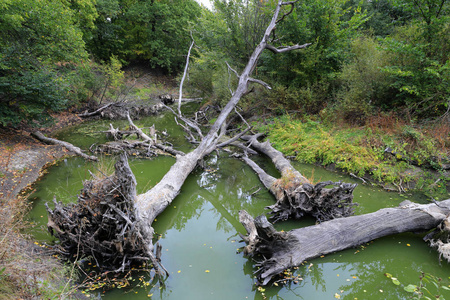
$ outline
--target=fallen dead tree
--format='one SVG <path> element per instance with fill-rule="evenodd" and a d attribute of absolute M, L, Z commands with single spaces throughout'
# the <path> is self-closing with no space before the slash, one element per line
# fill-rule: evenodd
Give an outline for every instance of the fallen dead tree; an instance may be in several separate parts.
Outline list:
<path fill-rule="evenodd" d="M 88 160 L 91 160 L 96 161 L 99 159 L 95 156 L 90 156 L 82 152 L 80 148 L 73 145 L 67 142 L 58 140 L 57 139 L 45 137 L 40 131 L 37 131 L 31 134 L 39 140 L 45 143 L 49 144 L 60 145 L 64 147 L 71 152 L 72 152 Z"/>
<path fill-rule="evenodd" d="M 154 231 L 152 227 L 152 223 L 157 216 L 169 205 L 178 194 L 187 177 L 204 157 L 220 147 L 224 147 L 235 141 L 249 130 L 247 129 L 236 135 L 227 141 L 222 142 L 221 138 L 227 135 L 227 117 L 232 113 L 240 99 L 249 92 L 248 86 L 250 82 L 256 83 L 268 87 L 263 81 L 250 77 L 256 67 L 258 59 L 264 50 L 268 49 L 275 53 L 280 53 L 305 48 L 311 44 L 297 45 L 277 48 L 269 44 L 271 41 L 270 37 L 278 22 L 282 21 L 285 17 L 291 13 L 293 9 L 279 17 L 282 7 L 289 6 L 293 8 L 295 1 L 284 2 L 279 0 L 276 5 L 274 13 L 270 23 L 267 28 L 261 41 L 255 49 L 243 71 L 240 75 L 236 74 L 239 78 L 237 87 L 233 93 L 230 100 L 220 113 L 208 132 L 204 137 L 198 125 L 179 114 L 177 117 L 185 123 L 185 128 L 194 129 L 201 138 L 198 147 L 189 153 L 182 155 L 177 155 L 175 163 L 157 185 L 145 193 L 138 195 L 129 194 L 126 198 L 128 201 L 133 202 L 133 213 L 136 219 L 131 222 L 135 225 L 126 229 L 135 228 L 139 228 L 139 233 L 143 238 L 139 241 L 146 244 L 141 248 L 145 249 L 153 264 L 157 274 L 161 275 L 165 274 L 158 265 L 158 255 L 153 255 L 153 248 L 152 239 Z M 125 181 L 121 189 L 128 190 L 125 184 L 130 184 L 131 181 Z M 55 217 L 53 220 L 57 228 L 61 228 L 61 224 L 56 224 Z M 79 244 L 89 240 L 83 239 L 79 239 Z M 116 220 L 120 218 L 121 214 L 117 212 Z M 123 261 L 122 265 L 130 265 Z M 129 189 L 133 189 L 131 184 Z M 60 220 L 64 221 L 64 217 Z"/>
<path fill-rule="evenodd" d="M 240 211 L 240 220 L 249 234 L 243 238 L 247 244 L 244 250 L 245 254 L 263 259 L 257 264 L 258 268 L 257 273 L 260 284 L 265 285 L 269 283 L 271 279 L 290 267 L 298 266 L 303 262 L 320 256 L 360 245 L 369 241 L 388 235 L 406 232 L 417 232 L 429 230 L 438 227 L 445 229 L 426 237 L 441 255 L 450 262 L 449 218 L 450 210 L 450 199 L 444 201 L 423 205 L 413 203 L 409 201 L 402 202 L 399 207 L 382 209 L 368 214 L 330 220 L 317 225 L 296 229 L 286 232 L 277 232 L 265 216 L 260 216 L 254 219 L 246 211 Z"/>
<path fill-rule="evenodd" d="M 165 144 L 158 140 L 155 127 L 153 126 L 149 128 L 149 132 L 150 136 L 144 133 L 142 129 L 136 126 L 127 113 L 126 115 L 130 125 L 130 130 L 121 130 L 118 128 L 114 128 L 112 124 L 110 124 L 110 129 L 106 131 L 103 131 L 109 138 L 115 140 L 113 141 L 98 145 L 91 145 L 90 150 L 94 152 L 113 154 L 119 154 L 126 151 L 130 156 L 147 157 L 156 156 L 160 154 L 167 154 L 175 156 L 178 155 L 182 156 L 186 153 L 175 149 L 170 145 Z M 132 135 L 136 135 L 136 137 L 142 140 L 125 140 L 125 138 Z"/>
<path fill-rule="evenodd" d="M 242 158 L 258 175 L 261 181 L 265 186 L 276 198 L 276 204 L 269 206 L 272 216 L 271 218 L 273 222 L 282 221 L 291 218 L 299 219 L 306 214 L 313 216 L 320 222 L 342 217 L 346 217 L 352 215 L 354 211 L 353 208 L 356 204 L 352 202 L 353 200 L 353 190 L 358 185 L 346 183 L 327 181 L 318 183 L 314 185 L 291 165 L 289 161 L 284 157 L 282 153 L 272 147 L 269 141 L 262 143 L 257 140 L 261 134 L 250 136 L 244 136 L 240 138 L 249 142 L 249 146 L 269 157 L 281 174 L 281 178 L 277 179 L 268 174 L 253 161 L 247 157 Z"/>

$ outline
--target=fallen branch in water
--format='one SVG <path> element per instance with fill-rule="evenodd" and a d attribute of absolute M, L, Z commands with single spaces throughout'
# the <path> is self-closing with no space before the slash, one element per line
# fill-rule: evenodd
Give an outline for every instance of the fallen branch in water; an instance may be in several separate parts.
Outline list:
<path fill-rule="evenodd" d="M 49 144 L 60 145 L 64 147 L 71 152 L 72 152 L 88 160 L 91 160 L 96 161 L 99 159 L 95 156 L 90 156 L 82 152 L 80 148 L 73 145 L 67 142 L 58 140 L 57 139 L 45 137 L 40 131 L 37 131 L 31 134 L 39 140 L 45 143 Z"/>

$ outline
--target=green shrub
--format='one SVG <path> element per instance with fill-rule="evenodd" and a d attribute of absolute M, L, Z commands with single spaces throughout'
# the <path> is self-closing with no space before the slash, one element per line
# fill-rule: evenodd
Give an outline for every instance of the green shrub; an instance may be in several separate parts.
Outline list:
<path fill-rule="evenodd" d="M 342 88 L 337 95 L 338 101 L 333 112 L 342 117 L 351 123 L 359 124 L 363 125 L 369 115 L 373 114 L 375 107 L 379 108 L 386 105 L 386 99 L 389 98 L 390 87 L 386 77 L 380 69 L 388 63 L 389 59 L 385 51 L 380 49 L 377 41 L 370 37 L 361 36 L 352 41 L 351 47 L 351 51 L 353 58 L 349 63 L 345 64 L 339 77 L 342 84 Z"/>

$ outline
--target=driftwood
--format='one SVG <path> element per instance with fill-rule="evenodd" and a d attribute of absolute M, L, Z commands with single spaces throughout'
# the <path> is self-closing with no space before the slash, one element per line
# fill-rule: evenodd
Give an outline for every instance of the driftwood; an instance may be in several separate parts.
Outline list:
<path fill-rule="evenodd" d="M 31 134 L 39 140 L 45 143 L 57 145 L 60 145 L 64 147 L 71 152 L 72 152 L 88 160 L 98 161 L 98 158 L 94 156 L 90 156 L 82 152 L 80 148 L 73 145 L 67 142 L 58 140 L 56 139 L 46 137 L 39 131 L 37 131 Z"/>
<path fill-rule="evenodd" d="M 110 124 L 110 129 L 106 131 L 103 131 L 108 137 L 114 139 L 114 141 L 99 145 L 92 145 L 91 147 L 92 151 L 96 152 L 114 154 L 119 154 L 125 151 L 130 155 L 146 157 L 155 156 L 164 153 L 169 154 L 174 156 L 178 155 L 182 156 L 186 153 L 175 149 L 168 145 L 165 145 L 159 142 L 157 138 L 157 132 L 154 125 L 149 128 L 149 132 L 150 136 L 143 132 L 143 130 L 135 125 L 128 114 L 126 115 L 130 125 L 130 130 L 121 130 L 118 128 L 114 128 L 112 124 Z M 143 141 L 133 141 L 123 140 L 123 138 L 134 134 Z"/>
<path fill-rule="evenodd" d="M 240 211 L 240 220 L 249 234 L 244 239 L 248 244 L 244 250 L 246 254 L 254 256 L 259 254 L 263 260 L 257 264 L 258 279 L 262 285 L 268 284 L 273 277 L 278 275 L 284 270 L 294 266 L 298 266 L 303 262 L 320 256 L 360 245 L 369 241 L 388 235 L 406 232 L 414 232 L 430 230 L 443 222 L 448 225 L 450 210 L 450 199 L 443 201 L 425 205 L 415 204 L 408 201 L 402 202 L 398 208 L 386 208 L 368 214 L 330 220 L 317 225 L 296 229 L 286 232 L 279 232 L 275 230 L 272 224 L 268 222 L 265 216 L 260 216 L 254 219 L 245 211 Z M 445 259 L 449 260 L 449 251 L 448 228 L 447 230 L 446 240 L 434 239 L 434 245 Z"/>
<path fill-rule="evenodd" d="M 282 175 L 280 179 L 276 179 L 268 174 L 248 157 L 243 157 L 243 159 L 258 175 L 261 181 L 265 186 L 275 197 L 277 202 L 273 205 L 268 207 L 271 211 L 273 222 L 282 221 L 291 218 L 299 219 L 306 214 L 311 215 L 321 222 L 336 218 L 351 216 L 354 212 L 353 207 L 357 204 L 353 202 L 353 190 L 358 185 L 346 183 L 328 181 L 319 183 L 314 185 L 291 165 L 289 161 L 284 157 L 282 153 L 272 147 L 269 141 L 261 143 L 256 139 L 262 135 L 260 134 L 252 136 L 243 136 L 242 139 L 248 141 L 250 146 L 256 150 L 268 156 Z M 334 186 L 331 188 L 326 188 L 329 186 Z"/>

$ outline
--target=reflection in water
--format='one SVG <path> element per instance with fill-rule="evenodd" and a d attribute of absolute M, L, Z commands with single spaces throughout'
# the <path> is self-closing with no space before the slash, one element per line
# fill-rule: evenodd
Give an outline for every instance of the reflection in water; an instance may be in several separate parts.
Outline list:
<path fill-rule="evenodd" d="M 263 208 L 274 203 L 274 199 L 264 188 L 255 174 L 241 161 L 222 154 L 219 159 L 215 154 L 207 158 L 205 170 L 198 168 L 187 179 L 178 197 L 156 220 L 154 225 L 158 240 L 163 246 L 163 263 L 170 273 L 163 287 L 151 285 L 130 290 L 115 290 L 107 292 L 102 298 L 109 299 L 122 299 L 126 297 L 135 299 L 161 299 L 262 299 L 261 293 L 255 287 L 254 273 L 257 269 L 254 261 L 235 252 L 245 244 L 239 242 L 238 232 L 244 233 L 244 229 L 239 222 L 238 211 L 244 209 L 254 216 L 268 212 Z M 449 277 L 450 266 L 444 263 L 440 266 L 435 252 L 427 247 L 419 235 L 403 234 L 377 240 L 361 247 L 344 251 L 308 262 L 294 272 L 304 279 L 297 283 L 291 282 L 284 286 L 270 286 L 265 289 L 266 299 L 335 299 L 336 293 L 343 299 L 408 299 L 408 294 L 392 284 L 383 274 L 387 272 L 392 274 L 405 284 L 417 283 L 420 270 L 442 277 Z M 38 240 L 51 242 L 52 240 L 46 233 L 45 225 L 47 220 L 43 202 L 51 202 L 53 196 L 66 203 L 74 200 L 84 181 L 89 178 L 89 170 L 95 170 L 96 166 L 77 158 L 71 158 L 50 169 L 48 174 L 38 183 L 36 193 L 32 195 L 33 207 L 30 217 L 38 226 L 34 233 Z M 138 182 L 137 191 L 142 193 L 158 182 L 175 161 L 173 157 L 159 157 L 151 160 L 131 159 L 130 164 Z M 372 212 L 380 208 L 397 206 L 405 198 L 360 184 L 355 191 L 355 201 L 361 203 L 356 209 L 357 214 Z M 309 179 L 314 171 L 315 179 L 354 182 L 353 179 L 308 165 L 294 164 Z M 165 118 L 139 120 L 141 126 L 149 126 L 158 122 L 172 134 L 179 131 Z M 91 126 L 84 124 L 77 131 L 62 133 L 61 138 L 76 143 Z M 288 229 L 314 224 L 313 220 L 307 218 L 301 221 L 290 221 L 278 224 L 276 229 Z M 263 168 L 275 176 L 279 176 L 271 164 L 263 158 L 256 158 Z M 182 148 L 187 149 L 188 145 L 178 144 Z M 261 191 L 255 194 L 259 187 Z"/>

